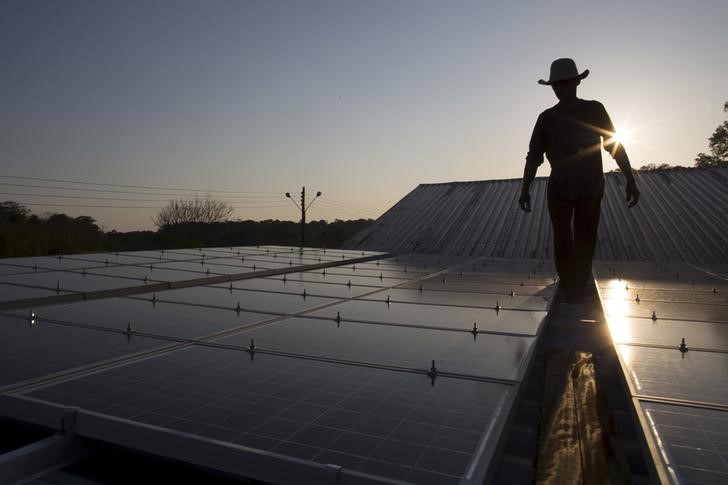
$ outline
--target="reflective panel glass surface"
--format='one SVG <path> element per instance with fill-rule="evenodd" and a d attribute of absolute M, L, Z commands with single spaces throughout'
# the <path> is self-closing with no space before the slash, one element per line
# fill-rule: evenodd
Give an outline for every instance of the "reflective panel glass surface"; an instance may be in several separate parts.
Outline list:
<path fill-rule="evenodd" d="M 432 290 L 464 292 L 487 293 L 510 295 L 512 291 L 515 295 L 537 295 L 547 297 L 551 295 L 554 290 L 555 285 L 546 287 L 534 285 L 507 285 L 499 283 L 471 283 L 458 280 L 445 280 L 443 283 L 442 278 L 435 277 L 435 278 L 409 283 L 403 286 L 405 288 L 414 288 L 418 289 L 422 287 L 423 291 Z"/>
<path fill-rule="evenodd" d="M 315 316 L 334 320 L 339 313 L 341 319 L 396 323 L 454 329 L 471 330 L 476 322 L 478 330 L 487 331 L 510 332 L 528 335 L 535 335 L 547 313 L 536 311 L 514 311 L 502 310 L 498 313 L 493 309 L 488 309 L 399 303 L 387 305 L 383 302 L 351 301 L 310 314 Z"/>
<path fill-rule="evenodd" d="M 295 318 L 240 333 L 224 339 L 219 342 L 247 347 L 253 338 L 258 348 L 370 363 L 428 369 L 433 359 L 439 371 L 506 379 L 518 379 L 525 363 L 525 358 L 535 338 L 481 334 L 475 338 L 469 333 L 408 328 L 404 327 L 347 322 L 337 323 L 315 319 Z"/>
<path fill-rule="evenodd" d="M 287 279 L 296 279 L 313 282 L 348 284 L 364 286 L 382 287 L 395 285 L 409 281 L 404 279 L 391 278 L 385 277 L 381 279 L 377 277 L 370 276 L 350 275 L 341 274 L 328 268 L 325 275 L 320 271 L 312 271 L 301 273 L 292 273 L 286 275 Z M 280 279 L 283 276 L 275 276 Z"/>
<path fill-rule="evenodd" d="M 538 310 L 545 311 L 548 307 L 548 299 L 540 296 L 518 295 L 514 296 L 483 293 L 444 291 L 420 291 L 416 289 L 388 289 L 362 298 L 377 301 L 386 300 L 388 295 L 393 302 L 402 302 L 424 304 L 457 305 L 493 308 L 497 305 L 507 309 Z"/>
<path fill-rule="evenodd" d="M 720 304 L 728 306 L 728 292 L 708 289 L 688 291 L 676 289 L 629 288 L 625 290 L 625 286 L 613 287 L 600 287 L 600 291 L 603 299 L 608 300 L 619 299 L 635 301 L 638 296 L 641 301 L 647 303 L 654 302 L 669 302 L 699 304 Z"/>
<path fill-rule="evenodd" d="M 352 285 L 350 286 L 342 284 L 318 283 L 305 282 L 293 279 L 256 278 L 254 279 L 244 280 L 233 282 L 233 287 L 237 289 L 269 291 L 274 292 L 283 292 L 301 295 L 305 289 L 307 294 L 323 296 L 346 298 L 370 292 L 375 288 L 364 288 Z M 220 285 L 210 285 L 212 286 L 226 289 L 230 286 Z"/>
<path fill-rule="evenodd" d="M 208 286 L 197 286 L 188 288 L 163 291 L 156 295 L 157 299 L 164 302 L 173 302 L 194 305 L 220 307 L 234 309 L 239 305 L 245 311 L 261 311 L 279 313 L 293 313 L 327 304 L 336 303 L 340 301 L 339 299 L 326 298 L 310 296 L 296 295 L 239 290 Z M 146 294 L 139 297 L 151 300 L 155 295 Z"/>
<path fill-rule="evenodd" d="M 129 323 L 135 332 L 185 338 L 200 337 L 252 323 L 271 319 L 272 315 L 249 312 L 237 312 L 232 309 L 223 309 L 166 303 L 162 301 L 152 302 L 135 298 L 109 298 L 41 307 L 33 310 L 42 324 L 47 319 L 73 323 L 85 324 L 120 330 L 127 330 Z M 28 310 L 7 312 L 21 317 L 28 315 Z"/>
<path fill-rule="evenodd" d="M 688 347 L 728 351 L 728 325 L 717 323 L 660 320 L 654 321 L 652 319 L 625 317 L 616 318 L 611 317 L 609 322 L 612 338 L 615 343 L 633 343 L 647 345 L 663 345 L 677 348 L 685 337 Z"/>
<path fill-rule="evenodd" d="M 165 269 L 164 265 L 157 265 L 153 264 L 146 266 L 119 266 L 89 269 L 86 275 L 132 278 L 136 280 L 144 280 L 145 277 L 148 281 L 160 282 L 179 281 L 192 279 L 203 278 L 209 276 L 202 270 L 197 272 L 187 271 L 171 270 Z M 214 277 L 214 274 L 209 275 Z"/>
<path fill-rule="evenodd" d="M 84 275 L 80 273 L 65 271 L 54 271 L 52 272 L 42 272 L 28 274 L 7 276 L 0 279 L 0 282 L 11 283 L 22 285 L 28 285 L 52 289 L 58 288 L 62 290 L 81 292 L 145 285 L 143 279 L 128 278 L 107 276 Z"/>
<path fill-rule="evenodd" d="M 716 410 L 641 401 L 641 405 L 651 425 L 650 430 L 659 446 L 665 461 L 678 480 L 687 483 L 713 484 L 717 485 L 728 483 L 728 458 L 726 450 L 728 446 L 728 412 Z"/>
<path fill-rule="evenodd" d="M 0 302 L 4 302 L 23 299 L 45 297 L 54 296 L 60 294 L 68 294 L 68 291 L 57 291 L 50 289 L 44 289 L 21 286 L 17 286 L 12 284 L 6 284 L 0 283 Z"/>
<path fill-rule="evenodd" d="M 238 353 L 204 348 L 192 348 L 141 361 L 31 392 L 30 396 L 237 444 L 403 480 L 432 475 L 437 476 L 447 483 L 455 483 L 466 474 L 481 441 L 487 440 L 494 422 L 504 417 L 503 407 L 512 388 L 506 385 L 455 379 L 438 378 L 434 386 L 422 375 L 264 355 L 259 355 L 252 361 Z"/>
<path fill-rule="evenodd" d="M 728 353 L 689 351 L 683 355 L 677 348 L 670 350 L 620 345 L 619 349 L 638 395 L 643 395 L 717 404 L 728 405 L 728 393 L 725 392 L 728 387 Z"/>
<path fill-rule="evenodd" d="M 728 323 L 728 306 L 699 303 L 681 303 L 657 301 L 615 300 L 604 300 L 604 310 L 607 316 L 613 315 L 649 318 L 654 314 L 658 321 L 662 319 L 672 320 L 703 321 L 707 322 L 711 321 Z"/>
<path fill-rule="evenodd" d="M 133 353 L 154 348 L 159 348 L 170 343 L 142 337 L 133 337 L 129 339 L 121 333 L 109 333 L 39 322 L 32 325 L 27 318 L 14 318 L 0 313 L 0 387 L 19 382 Z"/>
<path fill-rule="evenodd" d="M 244 273 L 253 271 L 253 264 L 241 263 L 237 266 L 229 265 L 212 265 L 207 261 L 192 261 L 188 262 L 178 262 L 166 263 L 161 267 L 165 269 L 183 270 L 184 271 L 204 273 L 209 269 L 211 273 L 218 274 L 231 274 Z"/>

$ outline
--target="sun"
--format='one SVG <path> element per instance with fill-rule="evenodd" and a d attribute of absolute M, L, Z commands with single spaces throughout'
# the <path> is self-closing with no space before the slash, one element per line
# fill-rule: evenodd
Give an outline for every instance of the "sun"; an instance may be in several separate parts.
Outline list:
<path fill-rule="evenodd" d="M 613 137 L 614 140 L 621 145 L 627 144 L 632 141 L 632 130 L 624 127 L 619 127 L 621 128 L 616 128 Z"/>

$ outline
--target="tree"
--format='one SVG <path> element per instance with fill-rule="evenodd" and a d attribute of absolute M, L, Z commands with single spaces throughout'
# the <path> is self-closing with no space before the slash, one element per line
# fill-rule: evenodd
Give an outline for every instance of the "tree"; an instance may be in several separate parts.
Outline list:
<path fill-rule="evenodd" d="M 728 167 L 728 119 L 719 125 L 709 139 L 709 147 L 712 154 L 710 155 L 700 152 L 695 159 L 695 166 L 700 168 L 721 167 Z M 724 105 L 724 112 L 728 112 L 728 100 Z"/>
<path fill-rule="evenodd" d="M 233 212 L 233 207 L 224 201 L 216 200 L 209 195 L 203 198 L 196 196 L 190 199 L 183 198 L 170 200 L 166 206 L 160 210 L 156 217 L 152 217 L 153 223 L 160 229 L 166 227 L 188 223 L 199 223 L 206 224 L 222 222 L 228 219 Z"/>
<path fill-rule="evenodd" d="M 675 167 L 667 163 L 659 163 L 661 164 L 653 163 L 648 163 L 639 168 L 639 171 L 648 171 L 665 170 L 670 169 Z"/>
<path fill-rule="evenodd" d="M 12 223 L 16 224 L 25 222 L 29 214 L 29 212 L 27 208 L 21 204 L 13 201 L 6 201 L 1 203 L 0 204 L 0 223 Z"/>

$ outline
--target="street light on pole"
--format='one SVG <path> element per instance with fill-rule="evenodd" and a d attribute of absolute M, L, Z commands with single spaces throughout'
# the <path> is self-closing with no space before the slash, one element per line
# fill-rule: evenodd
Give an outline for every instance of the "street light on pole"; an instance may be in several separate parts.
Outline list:
<path fill-rule="evenodd" d="M 305 232 L 306 216 L 306 212 L 317 198 L 323 194 L 319 191 L 317 192 L 315 197 L 306 205 L 305 196 L 305 185 L 301 192 L 301 200 L 300 205 L 292 198 L 290 192 L 286 192 L 285 195 L 301 212 L 300 235 L 300 251 L 302 254 L 305 244 Z"/>

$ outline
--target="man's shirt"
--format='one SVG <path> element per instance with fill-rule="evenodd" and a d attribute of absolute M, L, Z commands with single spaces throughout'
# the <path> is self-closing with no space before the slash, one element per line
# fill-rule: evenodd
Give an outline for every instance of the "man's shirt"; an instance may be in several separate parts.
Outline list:
<path fill-rule="evenodd" d="M 601 157 L 602 137 L 604 141 L 604 147 L 617 161 L 628 160 L 623 147 L 611 139 L 614 134 L 614 127 L 603 105 L 597 101 L 585 100 L 578 100 L 574 106 L 568 109 L 558 104 L 546 110 L 539 116 L 533 131 L 526 160 L 528 164 L 541 165 L 545 152 L 552 169 L 549 181 L 549 191 L 555 195 L 568 199 L 602 197 L 604 190 L 604 180 Z"/>

